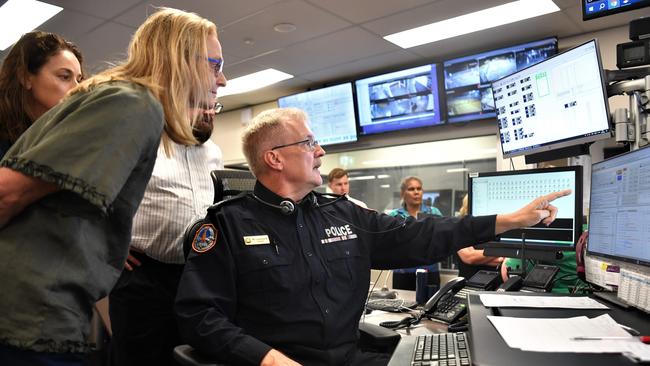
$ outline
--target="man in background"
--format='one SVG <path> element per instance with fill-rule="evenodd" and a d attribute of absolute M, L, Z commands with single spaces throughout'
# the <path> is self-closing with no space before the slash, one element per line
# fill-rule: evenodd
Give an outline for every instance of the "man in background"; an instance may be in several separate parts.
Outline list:
<path fill-rule="evenodd" d="M 328 175 L 328 186 L 333 193 L 341 195 L 346 195 L 347 199 L 356 204 L 364 208 L 368 208 L 366 204 L 359 200 L 350 197 L 349 192 L 349 180 L 348 173 L 345 169 L 339 168 L 333 168 Z"/>

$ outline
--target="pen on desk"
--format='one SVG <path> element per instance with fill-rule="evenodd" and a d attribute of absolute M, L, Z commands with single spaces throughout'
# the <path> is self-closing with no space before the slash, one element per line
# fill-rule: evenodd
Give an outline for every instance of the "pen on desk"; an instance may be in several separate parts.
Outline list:
<path fill-rule="evenodd" d="M 274 243 L 276 254 L 279 255 L 279 248 L 277 244 L 278 243 Z"/>
<path fill-rule="evenodd" d="M 650 344 L 650 336 L 629 337 L 625 336 L 608 336 L 598 337 L 584 336 L 581 336 L 577 337 L 573 337 L 569 339 L 578 341 L 591 340 L 626 340 L 637 339 L 646 344 Z"/>

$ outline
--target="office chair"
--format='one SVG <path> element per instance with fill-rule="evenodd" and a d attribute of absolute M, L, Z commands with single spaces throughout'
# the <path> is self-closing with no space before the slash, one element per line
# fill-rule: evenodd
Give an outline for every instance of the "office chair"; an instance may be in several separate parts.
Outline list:
<path fill-rule="evenodd" d="M 235 196 L 243 192 L 252 192 L 254 188 L 256 180 L 252 173 L 248 171 L 238 170 L 213 170 L 210 174 L 213 181 L 214 189 L 214 194 L 213 203 L 217 203 Z M 183 250 L 186 259 L 189 254 L 194 233 L 206 222 L 202 219 L 189 226 L 184 235 Z"/>
<path fill-rule="evenodd" d="M 210 174 L 213 181 L 215 193 L 213 202 L 216 203 L 234 196 L 242 192 L 252 192 L 254 188 L 256 180 L 252 173 L 248 171 L 236 170 L 213 170 Z"/>
<path fill-rule="evenodd" d="M 215 190 L 214 203 L 233 197 L 243 192 L 252 192 L 254 188 L 256 180 L 254 176 L 249 171 L 227 170 L 215 170 L 210 173 L 213 180 Z M 360 335 L 359 348 L 365 351 L 370 351 L 390 353 L 396 346 L 400 338 L 400 334 L 374 324 L 360 323 L 359 328 Z M 180 345 L 175 347 L 174 352 L 174 359 L 184 366 L 219 366 L 202 357 L 190 345 Z M 206 221 L 202 219 L 191 225 L 185 233 L 184 237 L 183 248 L 186 259 L 191 248 L 191 245 L 197 231 Z"/>

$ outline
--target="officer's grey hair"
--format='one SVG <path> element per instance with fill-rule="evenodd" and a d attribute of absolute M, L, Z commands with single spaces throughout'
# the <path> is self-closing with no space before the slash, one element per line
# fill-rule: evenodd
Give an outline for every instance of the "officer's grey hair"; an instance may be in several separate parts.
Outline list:
<path fill-rule="evenodd" d="M 257 115 L 248 125 L 242 136 L 242 141 L 243 151 L 251 172 L 257 177 L 267 169 L 266 165 L 263 158 L 263 154 L 274 146 L 280 145 L 284 143 L 283 138 L 286 134 L 286 130 L 283 126 L 285 122 L 292 121 L 307 121 L 307 116 L 304 111 L 296 108 L 277 108 L 264 111 Z"/>

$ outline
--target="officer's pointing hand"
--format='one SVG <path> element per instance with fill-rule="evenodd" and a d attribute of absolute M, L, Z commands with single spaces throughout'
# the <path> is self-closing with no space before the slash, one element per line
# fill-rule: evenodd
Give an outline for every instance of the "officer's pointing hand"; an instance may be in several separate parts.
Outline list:
<path fill-rule="evenodd" d="M 535 225 L 541 222 L 548 226 L 555 220 L 557 213 L 557 208 L 549 203 L 556 199 L 569 195 L 572 191 L 568 189 L 566 190 L 554 192 L 537 198 L 527 205 L 515 212 L 510 214 L 501 215 L 497 215 L 497 221 L 495 231 L 496 235 L 515 228 L 528 227 Z"/>

